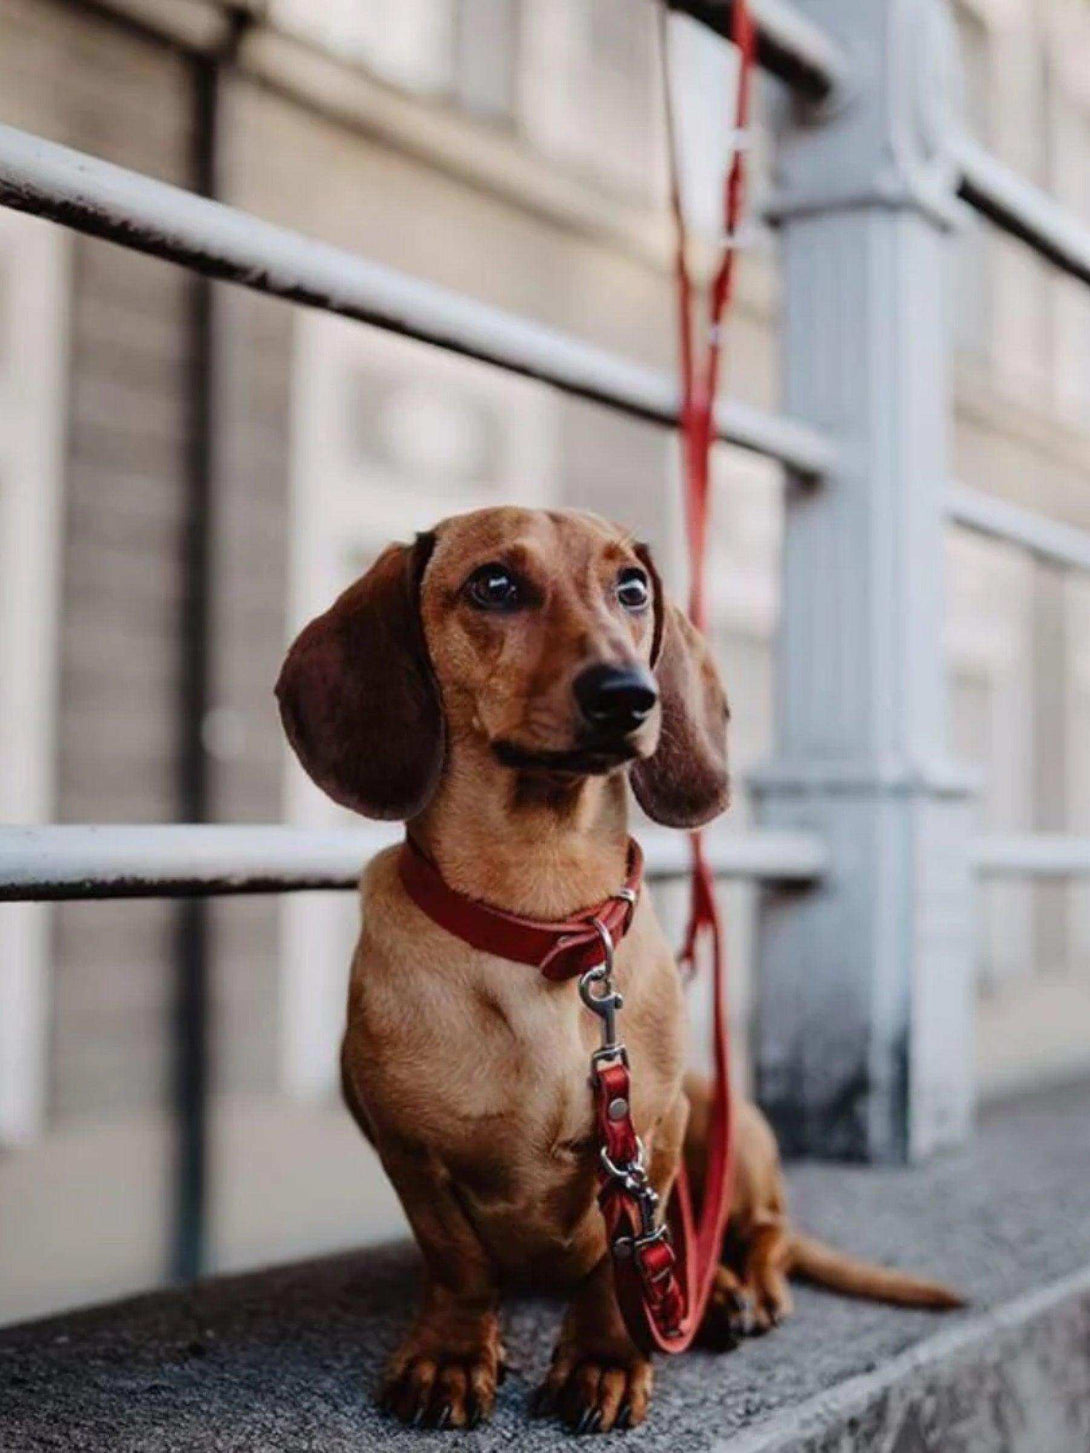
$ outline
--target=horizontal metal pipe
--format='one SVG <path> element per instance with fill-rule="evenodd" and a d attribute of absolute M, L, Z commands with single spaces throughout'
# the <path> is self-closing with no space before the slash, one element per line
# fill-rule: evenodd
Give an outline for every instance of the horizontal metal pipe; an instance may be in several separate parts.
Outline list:
<path fill-rule="evenodd" d="M 1066 878 L 1090 876 L 1090 837 L 1051 833 L 1026 833 L 1022 834 L 988 834 L 978 839 L 974 848 L 975 865 L 980 875 L 988 877 L 1020 877 Z"/>
<path fill-rule="evenodd" d="M 975 489 L 957 485 L 951 488 L 948 498 L 948 514 L 952 521 L 980 533 L 1022 547 L 1041 559 L 1069 568 L 1090 572 L 1090 532 L 1058 522 Z"/>
<path fill-rule="evenodd" d="M 964 200 L 1004 231 L 1024 242 L 1057 267 L 1084 282 L 1090 283 L 1090 229 L 1076 215 L 1038 187 L 1021 177 L 971 139 L 964 138 L 958 142 L 958 158 L 962 173 L 959 193 Z"/>
<path fill-rule="evenodd" d="M 642 419 L 672 425 L 679 419 L 679 389 L 674 379 L 541 325 L 271 224 L 227 206 L 8 127 L 0 126 L 0 203 L 261 292 L 342 315 L 484 361 Z M 813 477 L 829 472 L 837 452 L 831 440 L 810 426 L 727 401 L 716 410 L 717 437 L 778 460 L 800 474 Z"/>
<path fill-rule="evenodd" d="M 399 840 L 403 829 L 390 825 L 321 831 L 278 826 L 76 826 L 0 827 L 0 901 L 157 897 L 245 894 L 353 888 L 367 859 Z M 806 883 L 818 880 L 828 865 L 824 844 L 809 834 L 775 831 L 734 834 L 721 831 L 708 834 L 707 851 L 713 870 L 720 877 Z M 651 879 L 666 880 L 686 875 L 689 865 L 687 838 L 660 828 L 640 832 Z"/>
<path fill-rule="evenodd" d="M 807 832 L 776 829 L 758 829 L 736 832 L 713 828 L 705 833 L 705 851 L 711 869 L 718 878 L 761 880 L 780 883 L 815 884 L 828 873 L 830 861 L 828 850 L 820 837 Z M 648 875 L 653 881 L 683 878 L 689 874 L 691 865 L 689 840 L 686 834 L 662 828 L 641 828 L 638 836 L 646 854 Z"/>
<path fill-rule="evenodd" d="M 751 0 L 750 7 L 758 31 L 758 59 L 763 68 L 782 79 L 798 92 L 812 100 L 824 100 L 844 85 L 850 74 L 848 58 L 835 40 L 824 30 L 783 0 Z M 671 8 L 691 15 L 721 34 L 730 34 L 732 7 L 730 0 L 670 0 Z"/>
<path fill-rule="evenodd" d="M 162 897 L 272 893 L 355 888 L 363 865 L 378 852 L 400 840 L 401 828 L 376 824 L 330 831 L 279 826 L 166 825 L 162 826 L 66 826 L 0 827 L 0 901 Z M 818 883 L 829 872 L 829 852 L 820 838 L 810 833 L 766 829 L 737 833 L 714 829 L 706 834 L 706 851 L 713 870 L 719 878 L 805 884 Z M 972 852 L 975 867 L 984 876 L 1090 876 L 1090 837 L 1048 833 L 986 834 L 975 841 Z M 686 835 L 659 828 L 643 828 L 640 833 L 650 880 L 665 881 L 685 877 L 690 864 Z"/>

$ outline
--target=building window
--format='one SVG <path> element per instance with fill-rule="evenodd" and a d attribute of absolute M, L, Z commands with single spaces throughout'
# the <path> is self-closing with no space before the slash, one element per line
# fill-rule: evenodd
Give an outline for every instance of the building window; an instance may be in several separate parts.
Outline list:
<path fill-rule="evenodd" d="M 346 60 L 362 66 L 390 84 L 426 96 L 449 98 L 480 117 L 510 121 L 516 110 L 516 59 L 518 47 L 520 0 L 326 0 L 320 5 L 308 0 L 270 0 L 269 17 L 274 25 Z"/>
<path fill-rule="evenodd" d="M 614 188 L 618 192 L 650 200 L 657 194 L 662 162 L 656 77 L 657 65 L 655 13 L 652 5 L 632 5 L 629 0 L 524 0 L 519 69 L 519 121 L 529 142 L 543 154 Z"/>
<path fill-rule="evenodd" d="M 521 27 L 521 0 L 460 0 L 455 17 L 454 42 L 454 86 L 457 99 L 467 111 L 486 119 L 510 122 L 516 117 L 518 104 L 518 61 Z"/>
<path fill-rule="evenodd" d="M 272 23 L 350 61 L 361 63 L 388 82 L 420 93 L 441 93 L 451 90 L 453 76 L 455 20 L 455 0 L 323 0 L 319 5 L 310 0 L 270 0 L 269 17 Z"/>

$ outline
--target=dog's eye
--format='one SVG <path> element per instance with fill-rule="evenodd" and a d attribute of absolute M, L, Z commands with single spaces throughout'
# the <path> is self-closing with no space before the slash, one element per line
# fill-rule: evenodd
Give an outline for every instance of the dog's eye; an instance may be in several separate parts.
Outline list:
<path fill-rule="evenodd" d="M 617 599 L 625 610 L 636 613 L 646 609 L 650 599 L 650 592 L 648 578 L 642 570 L 633 567 L 622 571 L 617 581 L 616 590 Z"/>
<path fill-rule="evenodd" d="M 486 564 L 475 571 L 470 577 L 465 587 L 467 595 L 472 604 L 481 609 L 495 611 L 513 611 L 523 602 L 518 580 L 501 564 Z"/>

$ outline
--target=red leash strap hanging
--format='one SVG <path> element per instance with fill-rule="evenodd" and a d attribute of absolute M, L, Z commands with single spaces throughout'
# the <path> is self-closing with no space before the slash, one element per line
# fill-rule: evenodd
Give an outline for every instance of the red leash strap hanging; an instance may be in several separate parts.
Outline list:
<path fill-rule="evenodd" d="M 615 1035 L 614 1016 L 621 1003 L 611 986 L 612 944 L 603 933 L 606 962 L 595 973 L 602 993 L 595 993 L 591 974 L 579 984 L 585 1003 L 603 1018 L 603 1048 L 595 1055 L 592 1075 L 603 1166 L 599 1197 L 613 1254 L 618 1299 L 631 1336 L 645 1351 L 682 1352 L 690 1345 L 702 1321 L 718 1265 L 732 1192 L 732 1124 L 723 932 L 710 870 L 699 833 L 692 836 L 692 892 L 689 924 L 680 960 L 694 969 L 701 940 L 708 940 L 712 972 L 714 1081 L 702 1204 L 696 1221 L 684 1167 L 675 1185 L 663 1224 L 656 1224 L 657 1199 L 649 1181 L 642 1148 L 632 1124 L 628 1059 Z M 691 572 L 690 615 L 698 629 L 706 625 L 706 563 L 715 400 L 720 370 L 723 320 L 731 300 L 745 187 L 745 152 L 757 38 L 745 0 L 733 0 L 731 37 L 739 56 L 731 165 L 725 182 L 723 252 L 709 288 L 703 356 L 698 352 L 694 315 L 694 291 L 688 261 L 688 237 L 683 211 L 667 49 L 668 16 L 665 0 L 661 9 L 661 47 L 670 168 L 670 196 L 677 241 L 676 263 L 682 403 L 681 420 L 686 520 Z"/>

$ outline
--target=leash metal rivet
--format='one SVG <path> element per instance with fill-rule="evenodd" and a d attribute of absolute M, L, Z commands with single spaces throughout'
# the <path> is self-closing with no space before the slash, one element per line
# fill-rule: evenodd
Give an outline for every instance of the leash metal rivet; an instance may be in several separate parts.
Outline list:
<path fill-rule="evenodd" d="M 617 1097 L 610 1101 L 607 1110 L 608 1118 L 612 1121 L 619 1121 L 625 1118 L 629 1112 L 629 1104 L 627 1099 L 623 1097 Z"/>

